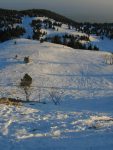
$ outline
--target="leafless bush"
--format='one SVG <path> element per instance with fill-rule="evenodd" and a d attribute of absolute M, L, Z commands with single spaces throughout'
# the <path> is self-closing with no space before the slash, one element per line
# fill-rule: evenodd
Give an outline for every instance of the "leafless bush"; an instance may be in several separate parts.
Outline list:
<path fill-rule="evenodd" d="M 24 57 L 24 61 L 25 63 L 29 63 L 30 61 L 30 57 L 28 56 L 29 57 Z"/>
<path fill-rule="evenodd" d="M 41 88 L 39 88 L 37 89 L 38 95 L 38 101 L 40 104 L 41 100 Z"/>
<path fill-rule="evenodd" d="M 11 105 L 9 106 L 14 106 L 18 107 L 22 105 L 21 101 L 18 100 L 18 102 L 16 99 L 12 98 L 0 98 L 0 104 Z"/>
<path fill-rule="evenodd" d="M 105 54 L 103 57 L 106 64 L 108 64 L 112 65 L 113 63 L 113 54 L 107 55 L 109 54 Z"/>
<path fill-rule="evenodd" d="M 49 96 L 53 103 L 56 105 L 60 104 L 60 102 L 62 98 L 64 92 L 59 89 L 55 87 L 51 87 L 49 94 Z"/>

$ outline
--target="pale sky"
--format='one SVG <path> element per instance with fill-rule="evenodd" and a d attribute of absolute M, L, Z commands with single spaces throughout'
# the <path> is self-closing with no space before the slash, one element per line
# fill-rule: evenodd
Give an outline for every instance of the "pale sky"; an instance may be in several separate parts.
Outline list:
<path fill-rule="evenodd" d="M 30 9 L 35 8 L 39 9 L 39 8 L 43 9 L 47 9 L 53 11 L 54 11 L 70 18 L 75 20 L 76 21 L 90 21 L 97 22 L 95 21 L 104 22 L 113 22 L 113 0 L 0 0 L 0 8 L 4 8 L 19 9 Z"/>

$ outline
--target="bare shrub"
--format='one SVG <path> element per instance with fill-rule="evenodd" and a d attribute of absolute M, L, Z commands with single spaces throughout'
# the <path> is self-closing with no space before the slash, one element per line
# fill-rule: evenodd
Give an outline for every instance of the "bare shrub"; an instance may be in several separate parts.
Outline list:
<path fill-rule="evenodd" d="M 113 54 L 107 55 L 109 54 L 105 54 L 103 57 L 106 64 L 112 65 L 113 63 Z"/>
<path fill-rule="evenodd" d="M 30 61 L 30 57 L 28 56 L 29 57 L 24 57 L 24 61 L 25 63 L 29 63 Z"/>
<path fill-rule="evenodd" d="M 14 106 L 18 107 L 22 105 L 23 104 L 19 101 L 15 99 L 11 98 L 0 98 L 0 104 L 8 105 L 13 106 Z"/>
<path fill-rule="evenodd" d="M 18 55 L 15 55 L 15 59 L 19 58 L 18 57 Z"/>
<path fill-rule="evenodd" d="M 49 94 L 49 96 L 53 103 L 56 105 L 60 104 L 60 102 L 62 98 L 64 92 L 59 89 L 55 87 L 51 87 Z"/>

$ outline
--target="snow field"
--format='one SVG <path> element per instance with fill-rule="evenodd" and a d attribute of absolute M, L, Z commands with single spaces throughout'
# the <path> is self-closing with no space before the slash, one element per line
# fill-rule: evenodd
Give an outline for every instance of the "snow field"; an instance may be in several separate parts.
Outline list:
<path fill-rule="evenodd" d="M 112 101 L 113 93 L 113 66 L 105 63 L 104 55 L 111 55 L 107 52 L 98 52 L 77 50 L 64 46 L 45 42 L 40 44 L 39 42 L 25 39 L 16 39 L 17 44 L 15 45 L 13 40 L 0 44 L 0 91 L 1 97 L 18 97 L 25 100 L 25 96 L 22 90 L 18 87 L 20 80 L 24 75 L 26 73 L 30 74 L 33 79 L 32 88 L 32 93 L 29 100 L 36 101 L 17 107 L 0 104 L 0 145 L 2 146 L 2 150 L 8 150 L 12 149 L 17 150 L 28 150 L 32 149 L 35 150 L 39 149 L 42 150 L 46 149 L 65 150 L 74 150 L 75 148 L 79 150 L 86 150 L 95 149 L 105 150 L 107 149 L 112 150 L 113 144 L 113 99 Z M 50 99 L 49 94 L 51 91 L 51 87 L 55 87 L 58 92 L 63 92 L 61 100 L 59 105 L 55 105 Z M 26 65 L 23 61 L 25 56 L 30 56 L 31 62 Z M 40 97 L 41 102 L 46 102 L 46 104 L 38 103 L 40 90 L 41 90 Z M 19 56 L 15 60 L 15 55 Z"/>

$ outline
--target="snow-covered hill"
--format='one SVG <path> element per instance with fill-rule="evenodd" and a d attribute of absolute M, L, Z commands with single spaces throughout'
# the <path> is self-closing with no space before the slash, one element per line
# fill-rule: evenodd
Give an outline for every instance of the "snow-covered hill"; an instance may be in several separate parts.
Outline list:
<path fill-rule="evenodd" d="M 45 32 L 47 33 L 47 35 L 43 37 L 53 37 L 57 35 L 58 36 L 62 36 L 66 34 L 71 35 L 78 36 L 76 35 L 81 36 L 87 36 L 87 34 L 80 32 L 76 31 L 76 28 L 69 29 L 68 25 L 64 24 L 63 23 L 61 27 L 55 26 L 56 29 L 59 29 L 57 30 L 49 29 L 41 28 L 41 31 L 42 33 Z M 87 44 L 92 43 L 90 44 L 95 45 L 100 49 L 98 50 L 104 51 L 113 52 L 113 40 L 111 40 L 105 37 L 106 38 L 102 39 L 101 38 L 100 36 L 90 35 L 89 40 L 90 38 L 90 42 L 82 41 L 80 42 L 83 43 L 89 43 Z M 23 27 L 24 27 L 26 31 L 26 33 L 21 37 L 26 38 L 32 38 L 33 34 L 33 27 L 31 27 L 31 24 L 33 20 L 40 20 L 42 21 L 49 18 L 45 17 L 34 17 L 24 16 L 22 19 L 22 24 L 19 25 Z M 50 21 L 55 22 L 55 20 L 51 19 L 49 19 Z"/>
<path fill-rule="evenodd" d="M 36 41 L 25 39 L 16 39 L 16 45 L 14 40 L 9 41 L 0 44 L 0 97 L 7 97 L 18 98 L 25 100 L 25 96 L 23 92 L 19 87 L 20 81 L 26 72 L 33 78 L 30 100 L 45 102 L 43 103 L 32 102 L 18 107 L 1 104 L 0 107 L 0 140 L 1 150 L 49 150 L 47 149 L 56 150 L 92 150 L 112 150 L 113 146 L 113 66 L 105 63 L 105 57 L 112 54 L 105 52 L 98 52 L 78 50 L 64 46 L 45 42 L 43 44 Z M 60 104 L 55 106 L 51 99 L 49 94 L 53 92 L 53 88 L 56 95 L 61 97 Z M 26 65 L 23 60 L 25 56 L 30 56 L 31 61 Z M 14 58 L 17 54 L 18 58 Z"/>
<path fill-rule="evenodd" d="M 112 24 L 104 24 L 78 23 L 64 17 L 56 14 L 56 19 L 54 15 L 54 13 L 50 12 L 46 14 L 45 12 L 44 15 L 42 11 L 47 12 L 43 10 L 41 10 L 42 15 L 38 12 L 41 12 L 38 10 L 33 10 L 19 11 L 21 12 L 16 11 L 12 12 L 13 16 L 9 10 L 6 10 L 6 15 L 5 13 L 3 13 L 5 10 L 0 10 L 1 17 L 0 26 L 0 42 L 3 42 L 16 37 L 24 38 L 29 39 L 42 39 L 49 42 L 67 45 L 73 48 L 82 49 L 98 50 L 105 51 L 113 52 L 113 47 L 112 28 L 113 30 Z M 8 18 L 12 18 L 13 19 L 8 19 Z M 57 37 L 55 40 L 55 36 Z"/>

